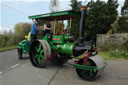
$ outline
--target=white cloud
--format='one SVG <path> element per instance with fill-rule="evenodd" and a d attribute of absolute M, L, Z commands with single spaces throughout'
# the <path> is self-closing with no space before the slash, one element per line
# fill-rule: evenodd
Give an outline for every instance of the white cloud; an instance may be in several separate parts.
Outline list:
<path fill-rule="evenodd" d="M 46 2 L 45 3 L 44 5 L 43 3 L 43 7 L 46 3 L 48 5 L 44 6 L 47 7 L 45 6 L 49 7 L 49 4 L 50 0 L 2 0 L 1 4 L 6 7 L 12 8 L 17 11 L 19 11 L 28 16 L 29 15 L 33 13 L 36 13 L 41 11 L 42 9 L 41 10 L 42 6 L 41 8 L 42 5 L 40 4 L 41 5 L 36 6 L 35 5 L 36 2 L 37 3 L 39 4 L 41 2 L 42 3 Z M 33 7 L 34 8 L 30 9 L 33 5 L 34 6 L 36 7 L 35 8 Z M 23 8 L 26 7 L 26 8 L 24 11 Z M 32 11 L 28 11 L 28 9 L 30 10 Z M 38 10 L 38 8 L 39 8 L 39 9 Z"/>
<path fill-rule="evenodd" d="M 6 31 L 7 32 L 11 31 L 9 30 L 14 31 L 13 28 L 14 27 L 10 27 L 10 28 L 0 26 L 0 34 L 1 34 Z"/>
<path fill-rule="evenodd" d="M 3 3 L 9 6 L 14 7 L 21 6 L 23 4 L 30 4 L 34 3 L 38 1 L 41 1 L 39 0 L 2 0 L 1 4 L 2 3 Z"/>
<path fill-rule="evenodd" d="M 24 12 L 28 15 L 32 15 L 33 13 L 33 15 L 39 13 L 39 14 L 43 12 L 44 12 L 44 10 L 42 11 L 43 10 L 39 8 L 42 8 L 40 7 L 41 5 L 36 8 L 31 9 L 31 11 L 26 10 L 22 10 L 23 5 L 26 5 L 24 6 L 28 8 L 25 9 L 31 8 L 29 7 L 31 6 L 35 3 L 37 2 L 41 2 L 45 1 L 49 2 L 50 0 L 0 0 L 0 3 L 2 1 L 2 3 L 7 5 L 18 10 L 22 12 Z M 59 5 L 58 9 L 61 10 L 66 10 L 71 9 L 69 5 L 70 4 L 70 0 L 59 0 L 60 5 Z M 9 31 L 10 29 L 13 30 L 12 28 L 14 27 L 1 27 L 0 25 L 0 32 L 4 31 L 5 30 Z M 119 5 L 118 10 L 120 14 L 120 10 L 124 3 L 124 0 L 118 0 Z M 46 3 L 48 4 L 45 3 L 46 6 L 49 7 L 48 5 L 50 4 Z M 80 1 L 86 1 L 84 0 L 77 0 Z M 44 8 L 45 9 L 46 9 L 44 5 L 43 4 Z M 108 1 L 106 0 L 101 0 L 104 1 Z M 89 1 L 91 0 L 86 0 Z"/>
<path fill-rule="evenodd" d="M 3 1 L 41 1 L 39 0 L 0 0 Z"/>

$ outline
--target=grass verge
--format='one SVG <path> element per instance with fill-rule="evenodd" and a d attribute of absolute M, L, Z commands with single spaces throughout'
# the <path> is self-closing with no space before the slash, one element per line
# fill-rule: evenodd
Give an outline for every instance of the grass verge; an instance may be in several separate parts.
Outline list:
<path fill-rule="evenodd" d="M 10 46 L 8 47 L 4 47 L 0 48 L 0 52 L 8 51 L 9 50 L 16 49 L 18 47 L 16 46 Z"/>
<path fill-rule="evenodd" d="M 101 56 L 106 60 L 115 60 L 124 59 L 128 59 L 128 56 L 124 55 L 119 55 L 116 53 L 114 53 L 114 55 L 110 52 L 108 51 L 104 51 L 106 52 L 99 52 L 100 57 Z M 117 54 L 117 55 L 116 56 L 116 54 Z"/>

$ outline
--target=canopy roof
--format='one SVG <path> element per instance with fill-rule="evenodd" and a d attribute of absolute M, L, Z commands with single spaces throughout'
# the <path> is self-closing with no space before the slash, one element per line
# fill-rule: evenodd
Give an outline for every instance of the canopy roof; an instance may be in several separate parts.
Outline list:
<path fill-rule="evenodd" d="M 50 13 L 42 14 L 31 16 L 29 16 L 29 19 L 40 19 L 48 21 L 47 20 L 49 21 L 58 20 L 68 20 L 72 18 L 75 19 L 79 19 L 80 17 L 80 12 L 77 12 L 69 10 L 67 11 L 63 11 Z"/>

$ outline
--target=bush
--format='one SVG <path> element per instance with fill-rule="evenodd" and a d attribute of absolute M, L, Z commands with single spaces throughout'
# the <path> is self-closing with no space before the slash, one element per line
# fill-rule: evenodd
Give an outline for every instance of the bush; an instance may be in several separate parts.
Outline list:
<path fill-rule="evenodd" d="M 119 58 L 123 58 L 128 59 L 128 51 L 124 50 L 120 50 L 118 49 L 115 51 L 109 51 L 109 55 L 113 57 Z"/>
<path fill-rule="evenodd" d="M 101 51 L 112 51 L 110 50 L 115 51 L 118 49 L 122 49 L 122 45 L 114 44 L 106 44 L 105 46 L 101 46 L 99 47 Z"/>
<path fill-rule="evenodd" d="M 14 36 L 13 34 L 9 35 L 0 35 L 0 47 L 5 47 L 12 46 L 16 45 L 15 41 Z"/>
<path fill-rule="evenodd" d="M 103 49 L 99 49 L 101 50 L 99 51 L 106 52 L 108 57 L 110 57 L 110 59 L 113 58 L 119 58 L 128 59 L 128 39 L 124 44 L 120 45 L 114 44 L 110 44 L 103 47 L 99 47 Z"/>

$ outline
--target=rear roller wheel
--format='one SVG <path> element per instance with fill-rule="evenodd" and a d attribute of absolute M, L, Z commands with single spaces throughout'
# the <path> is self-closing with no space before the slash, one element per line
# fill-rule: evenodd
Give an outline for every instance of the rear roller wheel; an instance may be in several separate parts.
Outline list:
<path fill-rule="evenodd" d="M 96 79 L 98 76 L 97 77 L 98 71 L 96 70 L 88 70 L 80 69 L 76 68 L 76 71 L 78 75 L 82 78 L 86 80 L 92 81 Z M 88 66 L 96 66 L 95 62 L 90 59 L 88 59 L 87 67 Z M 80 59 L 77 64 L 83 65 L 84 61 L 83 63 L 83 59 Z"/>
<path fill-rule="evenodd" d="M 33 42 L 30 48 L 30 58 L 32 65 L 34 65 L 36 67 L 42 68 L 46 66 L 47 62 L 47 58 L 49 57 L 51 52 L 50 52 L 51 50 L 49 49 L 51 48 L 47 46 L 49 46 L 47 42 L 43 40 L 37 40 Z"/>

